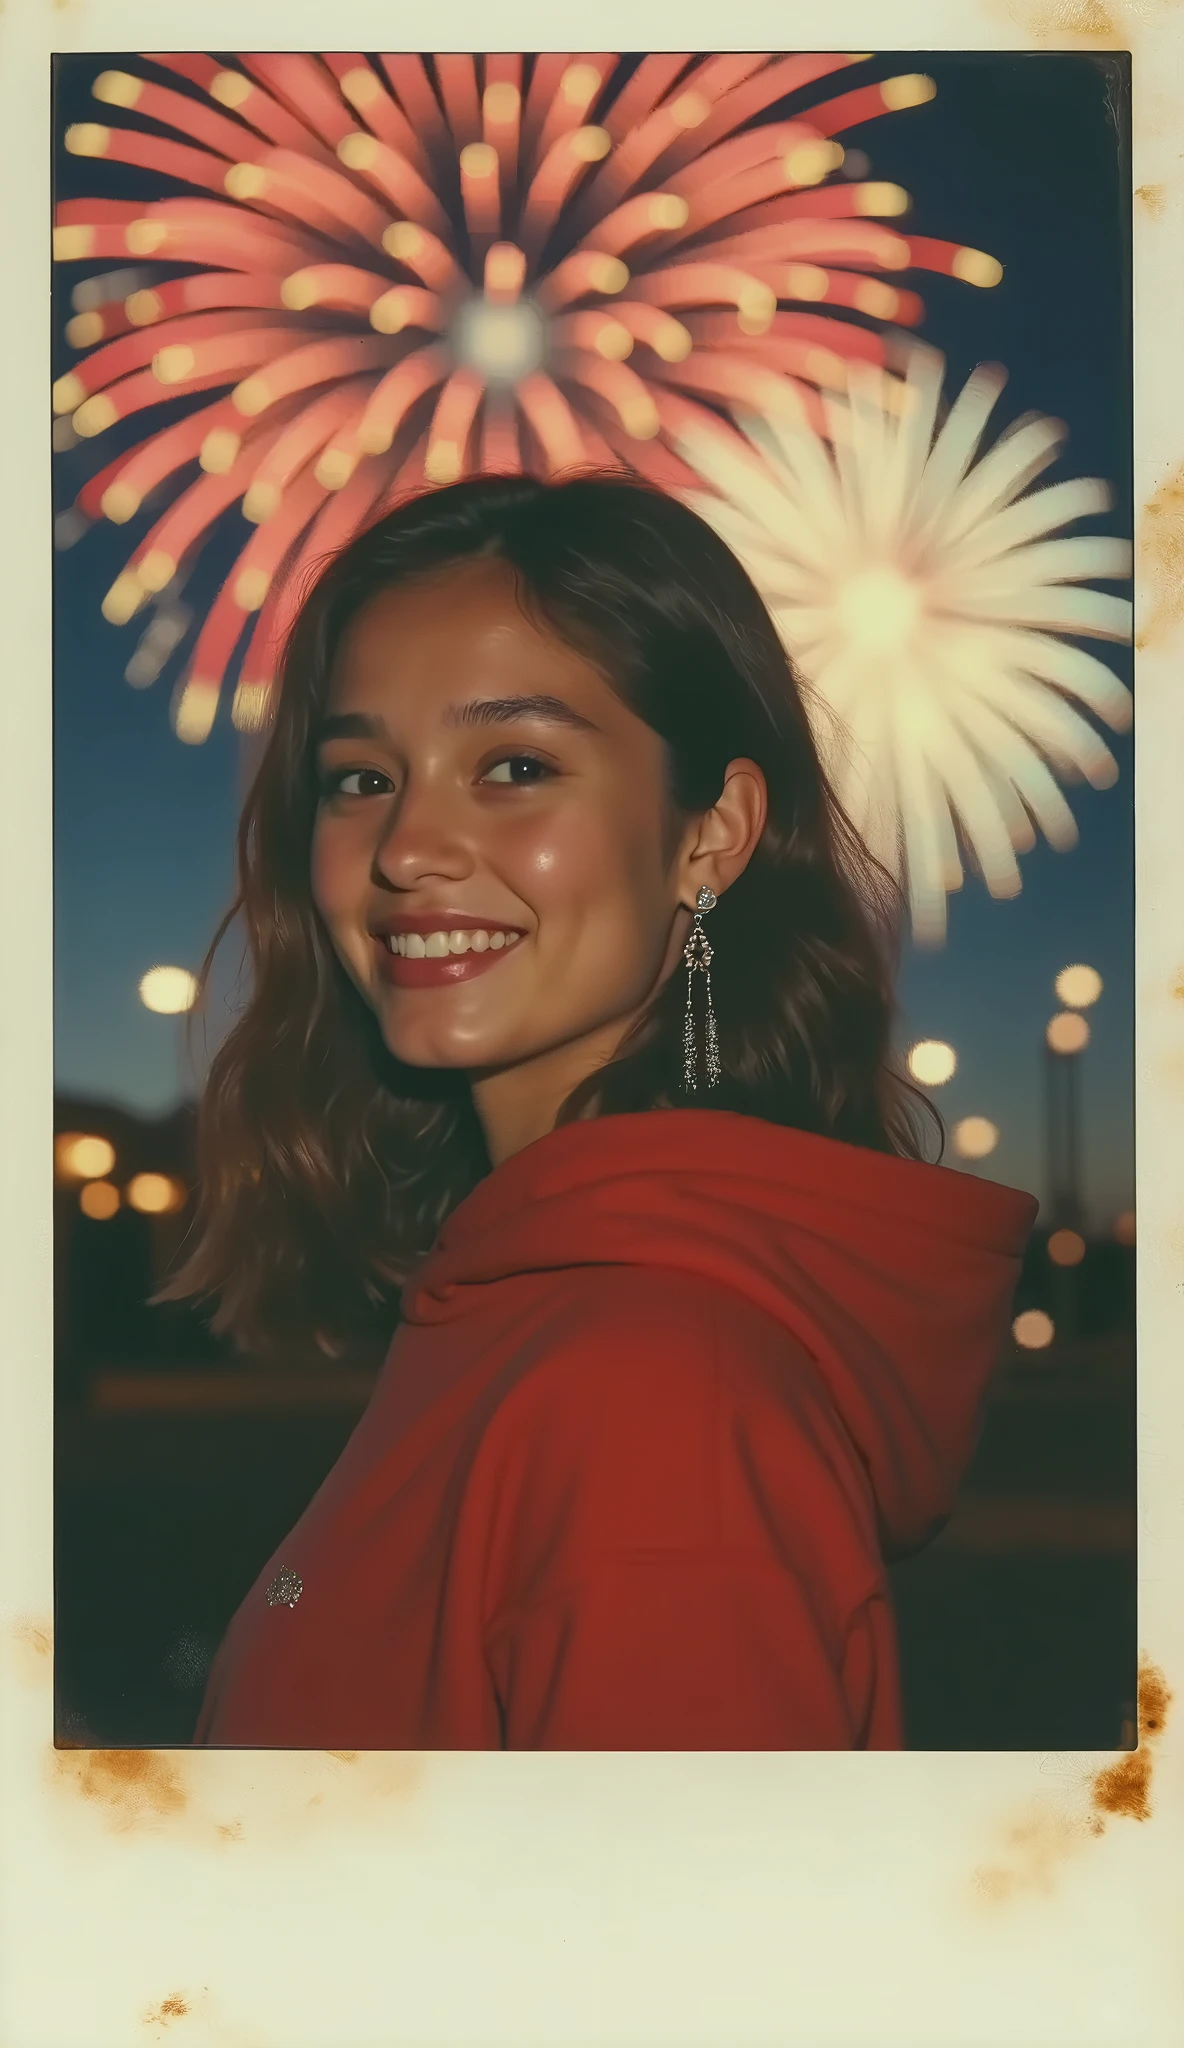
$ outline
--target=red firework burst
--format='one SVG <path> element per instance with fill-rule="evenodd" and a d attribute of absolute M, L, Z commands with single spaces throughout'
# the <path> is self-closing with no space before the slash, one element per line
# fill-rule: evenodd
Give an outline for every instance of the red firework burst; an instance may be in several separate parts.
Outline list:
<path fill-rule="evenodd" d="M 919 267 L 990 285 L 1001 271 L 984 253 L 883 226 L 909 204 L 898 186 L 858 179 L 827 183 L 844 159 L 837 135 L 875 115 L 932 97 L 928 78 L 902 77 L 818 99 L 820 82 L 866 59 L 835 54 L 648 55 L 631 70 L 615 56 L 244 54 L 228 69 L 210 55 L 160 53 L 144 60 L 185 78 L 185 92 L 118 70 L 98 77 L 94 96 L 188 140 L 137 127 L 78 124 L 65 135 L 71 153 L 134 165 L 195 188 L 203 196 L 64 202 L 55 219 L 58 258 L 153 259 L 188 272 L 78 316 L 67 333 L 88 354 L 55 386 L 54 403 L 84 439 L 172 397 L 208 391 L 222 395 L 125 450 L 79 493 L 79 513 L 126 523 L 167 487 L 173 499 L 142 536 L 103 604 L 107 618 L 123 624 L 172 583 L 224 512 L 236 504 L 254 527 L 201 628 L 173 714 L 179 736 L 197 742 L 210 730 L 223 678 L 253 617 L 234 702 L 234 723 L 251 730 L 266 719 L 274 659 L 309 568 L 405 490 L 487 468 L 555 472 L 586 464 L 630 468 L 670 488 L 696 484 L 670 443 L 691 422 L 731 439 L 728 406 L 800 404 L 821 429 L 818 386 L 841 386 L 850 360 L 884 361 L 884 336 L 870 322 L 915 323 L 922 303 L 882 275 Z"/>

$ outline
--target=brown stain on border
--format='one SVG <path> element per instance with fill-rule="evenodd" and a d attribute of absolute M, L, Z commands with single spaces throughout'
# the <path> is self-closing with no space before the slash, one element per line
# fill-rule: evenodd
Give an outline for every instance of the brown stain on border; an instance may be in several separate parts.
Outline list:
<path fill-rule="evenodd" d="M 427 1771 L 427 1757 L 419 1752 L 318 1752 L 306 1758 L 309 1798 L 293 1800 L 289 1775 L 273 1786 L 267 1769 L 239 1785 L 229 1784 L 204 1761 L 210 1752 L 101 1749 L 63 1740 L 56 1747 L 47 1747 L 47 1777 L 53 1790 L 94 1810 L 111 1833 L 151 1832 L 221 1853 L 247 1843 L 290 1848 L 314 1839 L 327 1828 L 357 1830 L 370 1837 L 390 1824 L 391 1809 L 405 1809 L 415 1802 Z"/>
<path fill-rule="evenodd" d="M 218 2044 L 218 2048 L 274 2048 L 273 2037 L 265 2035 L 254 2026 L 244 2026 L 230 2018 L 206 1985 L 199 1990 L 177 1990 L 141 2009 L 138 2016 L 142 2028 L 153 2030 L 148 2039 L 172 2038 L 178 2042 L 199 2040 L 204 2044 Z M 177 2021 L 190 2021 L 189 2025 L 173 2036 L 167 2032 Z"/>
<path fill-rule="evenodd" d="M 1046 4 L 1026 9 L 1031 30 L 1034 34 L 1070 34 L 1091 39 L 1114 39 L 1120 31 L 1111 14 L 1096 0 L 1053 0 L 1053 4 Z"/>
<path fill-rule="evenodd" d="M 1161 183 L 1152 182 L 1135 187 L 1134 197 L 1140 201 L 1151 218 L 1158 219 L 1162 217 L 1166 201 L 1166 187 Z"/>
<path fill-rule="evenodd" d="M 1097 1773 L 1093 1781 L 1093 1802 L 1097 1816 L 1112 1815 L 1142 1821 L 1151 1818 L 1150 1792 L 1155 1744 L 1163 1730 L 1172 1696 L 1162 1672 L 1147 1661 L 1140 1667 L 1138 1697 L 1138 1746 L 1114 1764 Z"/>
<path fill-rule="evenodd" d="M 1149 613 L 1135 635 L 1136 649 L 1153 647 L 1165 641 L 1184 614 L 1184 463 L 1170 474 L 1143 507 L 1138 533 L 1139 552 L 1147 581 L 1150 603 Z"/>
<path fill-rule="evenodd" d="M 1151 1790 L 1155 1745 L 1163 1732 L 1172 1695 L 1162 1671 L 1145 1657 L 1140 1662 L 1138 1685 L 1138 1746 L 1085 1780 L 1089 1805 L 1084 1812 L 1036 1801 L 1026 1812 L 1003 1829 L 1003 1856 L 974 1870 L 971 1884 L 981 1903 L 1000 1905 L 1025 1892 L 1053 1893 L 1064 1863 L 1105 1833 L 1111 1818 L 1145 1821 L 1152 1817 Z"/>
<path fill-rule="evenodd" d="M 1011 0 L 1002 8 L 989 8 L 990 12 L 1003 15 L 1038 42 L 1050 38 L 1076 37 L 1096 48 L 1125 49 L 1129 47 L 1129 32 L 1124 25 L 1123 14 L 1130 9 L 1103 6 L 1100 0 Z"/>
<path fill-rule="evenodd" d="M 52 1620 L 33 1614 L 18 1616 L 11 1626 L 11 1640 L 14 1654 L 13 1659 L 18 1677 L 25 1683 L 35 1685 L 46 1684 L 51 1680 L 54 1639 Z"/>
<path fill-rule="evenodd" d="M 187 2016 L 191 2010 L 189 2003 L 181 1993 L 174 1993 L 162 2000 L 160 2005 L 144 2016 L 143 2025 L 168 2025 L 172 2020 Z"/>
<path fill-rule="evenodd" d="M 1062 1863 L 1082 1849 L 1090 1837 L 1102 1834 L 1104 1825 L 1093 1817 L 1084 1819 L 1050 1809 L 1037 1808 L 1004 1830 L 1007 1861 L 979 1867 L 974 1874 L 975 1888 L 984 1899 L 999 1904 L 1022 1892 L 1052 1893 Z"/>
<path fill-rule="evenodd" d="M 189 1793 L 181 1766 L 173 1762 L 169 1752 L 127 1749 L 104 1750 L 67 1745 L 51 1751 L 56 1781 L 99 1809 L 110 1826 L 120 1832 L 166 1820 L 187 1810 Z"/>
<path fill-rule="evenodd" d="M 990 19 L 1024 33 L 1040 46 L 1083 47 L 1095 51 L 1129 52 L 1140 32 L 1151 24 L 1153 7 L 1161 14 L 1165 6 L 1177 5 L 1177 0 L 1111 0 L 1109 5 L 1100 0 L 980 0 L 980 6 Z"/>

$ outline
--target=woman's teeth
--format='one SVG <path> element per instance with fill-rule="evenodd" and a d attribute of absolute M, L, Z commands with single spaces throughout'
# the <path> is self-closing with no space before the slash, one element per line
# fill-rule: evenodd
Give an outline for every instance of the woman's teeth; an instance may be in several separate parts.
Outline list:
<path fill-rule="evenodd" d="M 425 935 L 416 933 L 388 934 L 385 940 L 389 951 L 411 958 L 432 957 L 438 958 L 473 951 L 497 950 L 515 943 L 520 934 L 512 931 L 478 929 L 433 932 Z"/>

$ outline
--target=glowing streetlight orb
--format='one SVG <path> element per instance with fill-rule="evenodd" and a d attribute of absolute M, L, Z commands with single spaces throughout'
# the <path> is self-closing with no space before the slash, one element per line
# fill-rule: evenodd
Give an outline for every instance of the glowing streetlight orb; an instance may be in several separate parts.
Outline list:
<path fill-rule="evenodd" d="M 970 1159 L 986 1158 L 996 1147 L 1000 1136 L 997 1126 L 988 1119 L 981 1116 L 972 1116 L 960 1120 L 954 1128 L 953 1137 L 955 1150 L 959 1156 Z"/>
<path fill-rule="evenodd" d="M 107 1139 L 97 1136 L 74 1133 L 62 1133 L 55 1139 L 54 1156 L 59 1173 L 66 1177 L 82 1180 L 99 1180 L 112 1170 L 116 1158 L 115 1149 Z"/>
<path fill-rule="evenodd" d="M 914 581 L 893 567 L 872 568 L 852 577 L 839 589 L 835 604 L 836 617 L 841 630 L 861 656 L 902 650 L 912 644 L 922 609 L 920 593 Z"/>
<path fill-rule="evenodd" d="M 1115 1240 L 1120 1244 L 1126 1246 L 1133 1246 L 1136 1241 L 1136 1212 L 1128 1209 L 1117 1216 L 1112 1227 Z"/>
<path fill-rule="evenodd" d="M 1049 1047 L 1058 1054 L 1069 1055 L 1082 1051 L 1089 1042 L 1090 1030 L 1087 1021 L 1076 1012 L 1066 1011 L 1053 1016 L 1047 1027 L 1046 1037 Z"/>
<path fill-rule="evenodd" d="M 1068 1009 L 1079 1009 L 1087 1007 L 1096 1001 L 1102 992 L 1103 982 L 1096 970 L 1086 965 L 1076 964 L 1065 967 L 1056 977 L 1055 991 L 1059 999 Z"/>
<path fill-rule="evenodd" d="M 1047 1246 L 1048 1256 L 1053 1263 L 1062 1267 L 1070 1267 L 1080 1264 L 1085 1257 L 1086 1249 L 1085 1239 L 1078 1232 L 1068 1229 L 1060 1229 L 1051 1234 Z"/>
<path fill-rule="evenodd" d="M 956 1056 L 952 1047 L 941 1041 L 919 1041 L 909 1050 L 908 1065 L 914 1079 L 928 1086 L 940 1086 L 951 1078 L 956 1070 Z"/>
<path fill-rule="evenodd" d="M 542 367 L 546 346 L 546 331 L 543 316 L 529 300 L 506 306 L 475 298 L 460 309 L 450 336 L 458 361 L 479 374 L 491 385 L 513 386 Z"/>
<path fill-rule="evenodd" d="M 126 1190 L 126 1199 L 131 1207 L 144 1214 L 167 1214 L 183 1205 L 185 1191 L 178 1182 L 167 1176 L 151 1172 L 142 1172 L 133 1177 Z"/>
<path fill-rule="evenodd" d="M 82 1213 L 92 1220 L 109 1220 L 119 1209 L 121 1200 L 119 1190 L 110 1182 L 103 1180 L 94 1180 L 83 1186 L 79 1195 L 79 1205 Z"/>
<path fill-rule="evenodd" d="M 1044 1349 L 1051 1343 L 1055 1335 L 1055 1327 L 1050 1317 L 1042 1310 L 1028 1310 L 1017 1316 L 1012 1325 L 1012 1334 L 1016 1343 L 1023 1349 Z"/>
<path fill-rule="evenodd" d="M 158 1014 L 180 1014 L 192 1008 L 198 994 L 197 980 L 188 970 L 170 966 L 155 966 L 142 977 L 139 986 L 139 996 L 145 1007 Z"/>

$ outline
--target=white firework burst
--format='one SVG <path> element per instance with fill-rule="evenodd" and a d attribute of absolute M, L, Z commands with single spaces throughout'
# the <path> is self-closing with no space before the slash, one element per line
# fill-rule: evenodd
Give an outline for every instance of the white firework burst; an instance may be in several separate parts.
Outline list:
<path fill-rule="evenodd" d="M 854 365 L 844 395 L 826 395 L 830 441 L 792 410 L 738 416 L 749 450 L 741 454 L 692 429 L 678 439 L 679 451 L 712 489 L 685 495 L 745 562 L 809 687 L 816 738 L 841 802 L 867 844 L 907 889 L 913 933 L 919 944 L 940 945 L 946 935 L 946 895 L 963 881 L 962 851 L 970 853 L 993 897 L 1013 897 L 1022 887 L 1017 854 L 1034 846 L 1037 826 L 1058 850 L 1075 845 L 1078 829 L 1059 783 L 1080 778 L 1101 789 L 1118 777 L 1116 760 L 1079 705 L 1119 732 L 1131 724 L 1131 692 L 1098 658 L 1072 642 L 1084 637 L 1129 642 L 1133 610 L 1127 598 L 1084 587 L 1088 579 L 1122 580 L 1131 572 L 1130 544 L 1109 536 L 1048 537 L 1111 506 L 1111 492 L 1099 478 L 1070 479 L 1032 492 L 1027 487 L 1054 460 L 1066 435 L 1063 423 L 1035 414 L 1019 420 L 975 459 L 1006 373 L 993 364 L 974 371 L 938 426 L 945 360 L 929 348 L 912 349 L 903 381 Z"/>

